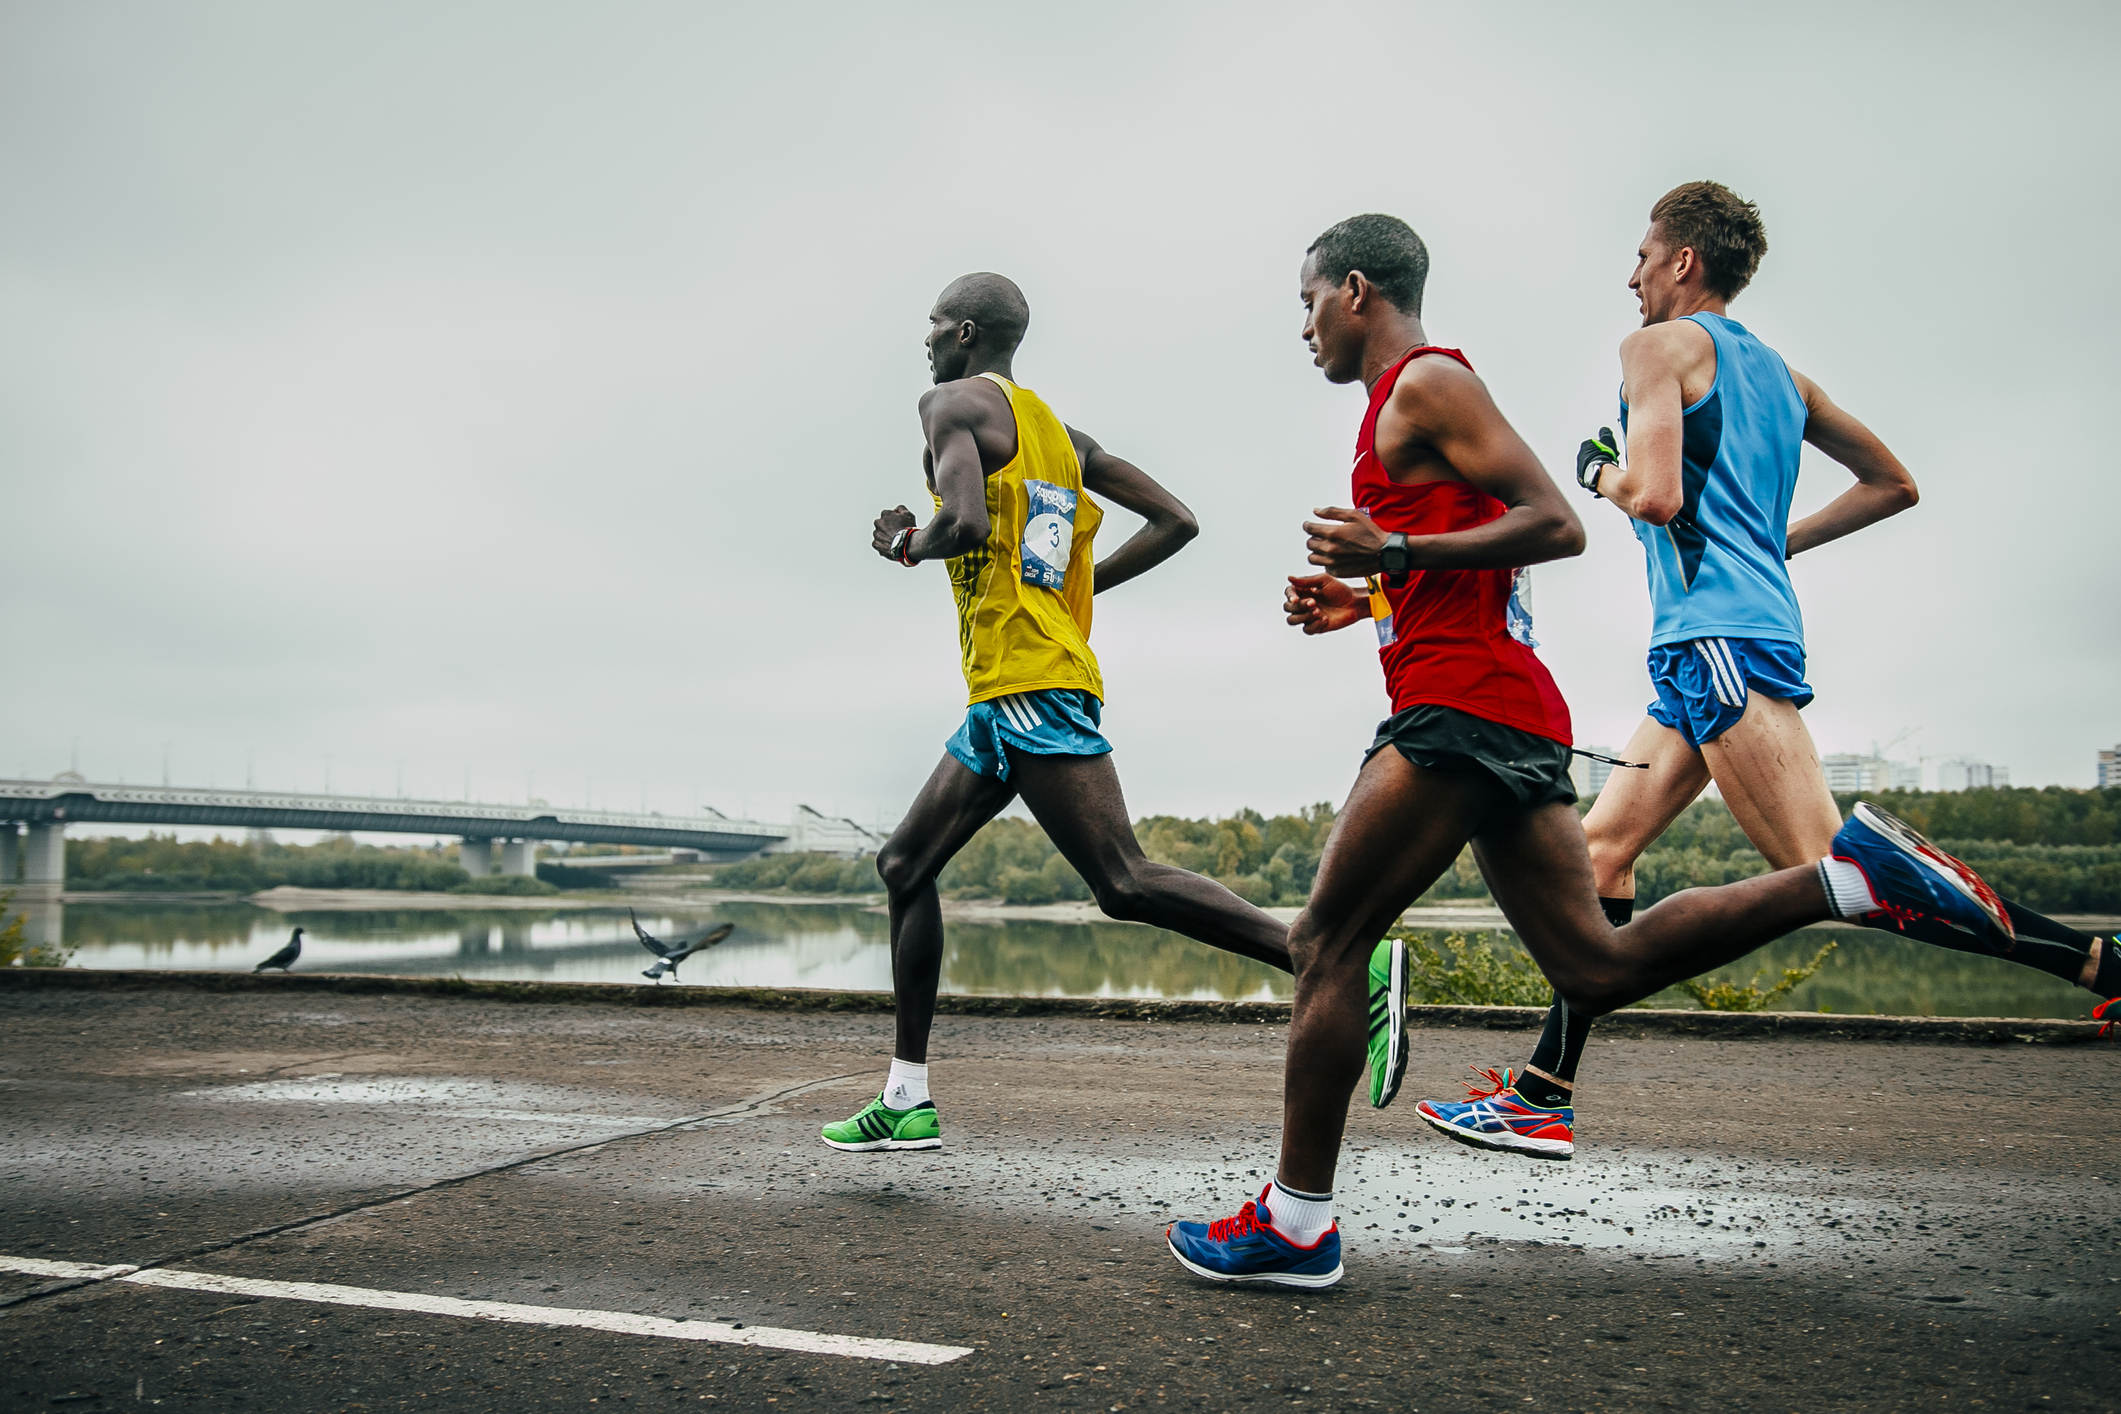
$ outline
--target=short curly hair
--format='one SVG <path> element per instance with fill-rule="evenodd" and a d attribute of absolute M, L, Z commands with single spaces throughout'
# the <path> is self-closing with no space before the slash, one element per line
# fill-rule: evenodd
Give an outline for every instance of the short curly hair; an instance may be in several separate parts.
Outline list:
<path fill-rule="evenodd" d="M 1429 261 L 1425 243 L 1405 221 L 1389 215 L 1371 213 L 1348 218 L 1327 229 L 1308 247 L 1307 256 L 1315 259 L 1317 275 L 1335 285 L 1345 280 L 1350 271 L 1358 270 L 1400 311 L 1419 316 Z"/>
<path fill-rule="evenodd" d="M 1719 183 L 1705 180 L 1682 184 L 1661 197 L 1651 209 L 1651 220 L 1672 250 L 1691 247 L 1703 265 L 1706 288 L 1726 299 L 1734 298 L 1750 283 L 1769 247 L 1758 207 Z"/>

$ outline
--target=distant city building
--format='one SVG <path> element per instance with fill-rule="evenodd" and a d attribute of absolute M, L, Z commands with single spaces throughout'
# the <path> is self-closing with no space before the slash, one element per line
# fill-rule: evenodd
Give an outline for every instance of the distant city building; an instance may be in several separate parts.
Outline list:
<path fill-rule="evenodd" d="M 1843 753 L 1824 756 L 1821 763 L 1830 790 L 1839 793 L 1880 792 L 1890 788 L 1890 773 L 1892 764 L 1877 754 Z"/>
<path fill-rule="evenodd" d="M 2098 751 L 2097 760 L 2097 784 L 2101 787 L 2121 787 L 2121 745 L 2117 745 L 2114 749 Z"/>
<path fill-rule="evenodd" d="M 1920 791 L 1923 787 L 1923 769 L 1920 763 L 1887 762 L 1888 789 L 1895 791 Z"/>
<path fill-rule="evenodd" d="M 1998 766 L 1970 757 L 1959 757 L 1943 761 L 1939 767 L 1938 790 L 1952 792 L 1988 788 L 2000 788 L 2009 786 L 2009 772 L 2007 767 Z"/>
<path fill-rule="evenodd" d="M 1587 799 L 1599 793 L 1614 769 L 1608 762 L 1591 760 L 1588 756 L 1577 755 L 1571 757 L 1570 776 L 1579 797 Z M 1586 746 L 1581 749 L 1607 756 L 1618 756 L 1618 749 L 1605 746 Z"/>

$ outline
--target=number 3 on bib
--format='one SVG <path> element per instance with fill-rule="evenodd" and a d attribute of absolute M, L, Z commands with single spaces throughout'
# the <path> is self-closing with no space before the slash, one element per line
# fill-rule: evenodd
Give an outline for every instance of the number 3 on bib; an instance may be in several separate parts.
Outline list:
<path fill-rule="evenodd" d="M 1063 589 L 1072 545 L 1077 496 L 1075 490 L 1028 478 L 1023 484 L 1026 492 L 1026 509 L 1021 546 L 1021 579 L 1028 584 L 1056 590 Z"/>

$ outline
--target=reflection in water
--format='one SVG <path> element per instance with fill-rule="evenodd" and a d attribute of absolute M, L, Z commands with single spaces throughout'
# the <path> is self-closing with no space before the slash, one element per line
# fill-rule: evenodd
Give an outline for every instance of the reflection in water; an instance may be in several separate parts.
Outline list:
<path fill-rule="evenodd" d="M 623 909 L 570 907 L 551 910 L 386 910 L 285 915 L 243 904 L 188 905 L 95 903 L 48 907 L 30 921 L 76 951 L 75 964 L 91 968 L 248 969 L 283 944 L 295 923 L 308 930 L 298 970 L 523 980 L 636 982 L 653 959 L 633 938 Z M 943 970 L 944 991 L 977 994 L 1257 1000 L 1289 998 L 1291 979 L 1277 971 L 1159 930 L 1129 924 L 1012 921 L 950 924 Z M 2031 969 L 1938 949 L 1864 929 L 1802 931 L 1718 974 L 1738 981 L 1804 962 L 1824 940 L 1841 943 L 1822 971 L 1787 997 L 1785 1010 L 1912 1015 L 2086 1017 L 2097 998 Z M 690 933 L 724 920 L 736 926 L 728 941 L 686 962 L 683 985 L 890 990 L 888 927 L 883 915 L 857 906 L 731 903 L 641 919 L 652 933 Z M 1691 1001 L 1673 988 L 1649 1004 L 1689 1008 Z"/>

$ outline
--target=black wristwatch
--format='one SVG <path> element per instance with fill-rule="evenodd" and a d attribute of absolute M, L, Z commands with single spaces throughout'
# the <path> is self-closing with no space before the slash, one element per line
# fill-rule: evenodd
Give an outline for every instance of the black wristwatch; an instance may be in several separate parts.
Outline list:
<path fill-rule="evenodd" d="M 1403 582 L 1412 568 L 1411 553 L 1407 535 L 1402 532 L 1393 532 L 1388 534 L 1379 554 L 1380 565 L 1389 583 L 1396 587 Z"/>

